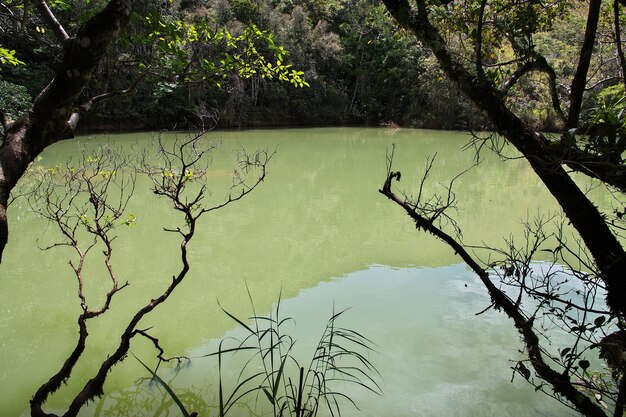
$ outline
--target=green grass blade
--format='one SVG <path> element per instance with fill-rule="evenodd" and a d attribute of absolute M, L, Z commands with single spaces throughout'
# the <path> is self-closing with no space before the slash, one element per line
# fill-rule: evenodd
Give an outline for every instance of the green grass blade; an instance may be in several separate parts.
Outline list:
<path fill-rule="evenodd" d="M 251 329 L 251 328 L 238 318 L 226 310 L 218 303 L 223 312 L 240 325 L 253 334 L 255 333 L 255 331 Z"/>

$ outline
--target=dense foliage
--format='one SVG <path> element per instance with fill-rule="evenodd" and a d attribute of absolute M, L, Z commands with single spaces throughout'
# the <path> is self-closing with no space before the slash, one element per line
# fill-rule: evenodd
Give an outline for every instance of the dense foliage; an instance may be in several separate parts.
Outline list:
<path fill-rule="evenodd" d="M 437 68 L 424 49 L 403 31 L 397 31 L 383 5 L 371 0 L 347 1 L 228 0 L 206 1 L 177 0 L 163 3 L 158 10 L 145 10 L 141 19 L 135 18 L 124 35 L 117 40 L 98 69 L 85 94 L 90 96 L 127 87 L 142 76 L 135 94 L 103 103 L 81 120 L 81 129 L 110 129 L 157 128 L 197 124 L 200 119 L 218 116 L 221 126 L 330 124 L 351 123 L 393 123 L 410 126 L 462 128 L 470 121 L 480 127 L 481 117 L 458 93 L 457 89 L 441 76 L 429 77 Z M 60 48 L 43 22 L 34 19 L 24 27 L 6 10 L 0 9 L 0 45 L 6 53 L 0 66 L 0 75 L 4 84 L 22 86 L 33 98 L 46 85 L 58 63 Z M 236 56 L 228 53 L 227 33 L 241 43 L 253 36 L 250 26 L 262 33 L 266 48 L 282 48 L 283 64 L 302 72 L 303 80 L 310 88 L 303 88 L 255 73 L 230 72 L 220 79 L 210 76 L 224 69 L 209 66 L 228 66 Z M 57 1 L 50 5 L 55 12 L 77 25 L 88 17 L 93 2 Z M 202 39 L 201 30 L 212 31 L 212 39 Z M 186 67 L 182 58 L 197 60 L 193 67 Z M 0 101 L 11 95 L 6 87 L 0 93 Z"/>
<path fill-rule="evenodd" d="M 172 0 L 152 9 L 147 8 L 108 52 L 87 92 L 91 95 L 127 87 L 142 76 L 136 94 L 102 104 L 82 120 L 81 129 L 144 129 L 196 125 L 201 119 L 218 118 L 221 126 L 251 126 L 362 123 L 457 129 L 480 129 L 489 125 L 486 120 L 442 73 L 429 51 L 403 30 L 398 30 L 382 3 L 374 0 L 344 1 L 286 0 Z M 516 35 L 518 39 L 524 39 L 525 33 L 534 33 L 532 45 L 515 45 L 521 49 L 529 47 L 543 54 L 563 78 L 571 75 L 584 25 L 584 12 L 558 1 L 548 15 L 523 6 L 488 30 L 483 37 L 485 60 L 490 64 L 485 74 L 496 83 L 512 76 L 512 68 L 499 64 L 509 60 L 518 52 L 503 40 L 508 32 Z M 59 58 L 59 47 L 44 24 L 35 19 L 25 25 L 11 15 L 9 8 L 0 8 L 0 76 L 3 83 L 0 92 L 0 103 L 5 103 L 21 85 L 19 97 L 36 96 L 52 75 Z M 214 77 L 235 65 L 236 54 L 228 54 L 229 42 L 258 42 L 255 36 L 262 33 L 266 48 L 282 48 L 283 65 L 299 71 L 308 88 L 285 84 L 278 77 L 268 78 L 259 73 L 231 72 L 226 76 Z M 540 77 L 526 77 L 512 87 L 511 106 L 528 121 L 552 131 L 558 126 L 559 117 L 550 106 L 548 83 Z M 439 23 L 456 32 L 455 48 L 460 54 L 472 47 L 469 21 L 477 20 L 478 4 L 465 6 L 460 2 L 449 7 L 460 9 L 454 20 L 441 18 Z M 618 69 L 610 55 L 615 52 L 606 47 L 599 52 L 592 93 L 614 83 Z M 54 1 L 50 7 L 76 25 L 85 20 L 96 2 Z M 611 27 L 602 27 L 603 46 L 609 43 Z M 12 115 L 24 108 L 18 104 L 7 111 Z M 588 109 L 594 106 L 593 93 L 586 103 Z M 196 60 L 192 67 L 185 64 L 189 59 Z M 602 13 L 611 14 L 611 8 L 606 6 Z M 562 78 L 557 81 L 563 89 Z"/>

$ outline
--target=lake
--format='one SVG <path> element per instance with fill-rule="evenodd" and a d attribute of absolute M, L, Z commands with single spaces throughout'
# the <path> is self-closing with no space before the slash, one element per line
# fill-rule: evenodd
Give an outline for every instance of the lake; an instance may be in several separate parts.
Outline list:
<path fill-rule="evenodd" d="M 437 154 L 426 190 L 439 193 L 456 174 L 475 165 L 475 152 L 462 149 L 471 137 L 464 133 L 382 128 L 316 128 L 208 132 L 207 139 L 221 142 L 209 171 L 215 202 L 223 198 L 238 148 L 277 150 L 265 182 L 247 198 L 201 219 L 198 234 L 190 244 L 191 273 L 168 301 L 140 323 L 159 339 L 168 355 L 187 355 L 193 360 L 172 382 L 183 392 L 194 392 L 210 407 L 215 400 L 215 359 L 200 357 L 215 350 L 219 339 L 241 331 L 217 304 L 240 317 L 252 316 L 248 290 L 258 314 L 269 314 L 281 295 L 281 311 L 294 318 L 293 332 L 303 364 L 333 311 L 347 309 L 342 325 L 358 331 L 376 343 L 376 351 L 368 356 L 379 371 L 383 397 L 349 385 L 343 388 L 361 410 L 346 404 L 341 413 L 350 416 L 518 416 L 567 415 L 567 408 L 539 393 L 519 377 L 511 382 L 512 370 L 522 344 L 508 319 L 493 310 L 477 316 L 490 302 L 479 281 L 446 246 L 417 230 L 403 211 L 377 192 L 386 178 L 386 153 L 396 144 L 394 169 L 403 172 L 399 186 L 416 193 L 428 157 Z M 18 200 L 9 207 L 11 237 L 0 270 L 0 416 L 27 416 L 29 400 L 38 387 L 61 365 L 75 344 L 80 304 L 68 261 L 73 256 L 68 249 L 38 250 L 55 241 L 56 229 L 31 213 L 24 201 Z M 119 279 L 131 285 L 118 294 L 109 312 L 91 323 L 87 351 L 68 384 L 48 401 L 48 410 L 61 410 L 112 349 L 131 313 L 159 293 L 179 269 L 178 241 L 162 229 L 182 222 L 167 203 L 152 196 L 146 181 L 141 179 L 128 209 L 137 219 L 135 227 L 119 229 L 113 261 Z M 466 243 L 500 245 L 505 237 L 521 236 L 521 220 L 556 211 L 555 203 L 522 159 L 504 161 L 485 151 L 481 162 L 455 181 L 458 209 L 456 217 Z M 140 401 L 157 395 L 157 388 L 144 383 L 137 387 L 138 378 L 150 376 L 132 356 L 113 369 L 105 386 L 105 398 L 84 410 L 82 416 L 160 415 Z M 82 137 L 56 144 L 45 151 L 33 169 L 46 169 L 78 155 L 83 147 L 107 143 L 131 153 L 154 142 L 157 133 L 133 133 Z M 97 266 L 92 266 L 86 280 L 89 298 L 96 304 L 108 286 Z M 130 350 L 153 366 L 156 353 L 148 341 L 137 339 Z M 163 365 L 159 374 L 169 381 L 175 375 L 173 370 Z M 246 414 L 239 408 L 233 415 Z"/>

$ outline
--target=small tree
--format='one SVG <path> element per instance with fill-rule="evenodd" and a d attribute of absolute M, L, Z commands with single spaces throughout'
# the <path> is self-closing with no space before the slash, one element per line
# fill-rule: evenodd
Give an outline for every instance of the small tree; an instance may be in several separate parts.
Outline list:
<path fill-rule="evenodd" d="M 451 185 L 441 197 L 428 198 L 421 192 L 416 196 L 403 195 L 394 190 L 393 183 L 400 180 L 401 174 L 393 170 L 390 155 L 387 176 L 381 192 L 405 210 L 419 229 L 429 232 L 449 245 L 476 273 L 491 296 L 492 306 L 510 316 L 522 338 L 526 359 L 517 363 L 515 371 L 542 390 L 587 416 L 620 416 L 625 412 L 626 394 L 626 257 L 621 241 L 624 225 L 623 194 L 626 189 L 625 137 L 624 77 L 626 66 L 622 45 L 623 1 L 576 3 L 555 0 L 546 2 L 497 0 L 439 1 L 382 0 L 401 27 L 413 33 L 432 53 L 445 73 L 475 105 L 485 113 L 497 135 L 476 136 L 473 143 L 479 150 L 487 146 L 499 153 L 502 137 L 521 154 L 561 207 L 566 223 L 570 224 L 581 238 L 575 244 L 560 230 L 548 234 L 544 220 L 529 225 L 522 246 L 510 241 L 506 248 L 491 248 L 499 254 L 498 262 L 482 262 L 465 246 L 449 213 L 456 201 Z M 539 45 L 541 34 L 553 30 L 556 24 L 582 13 L 586 16 L 574 56 L 563 56 L 566 50 L 542 50 Z M 617 198 L 618 209 L 603 213 L 570 177 L 571 170 L 601 181 Z M 547 134 L 538 129 L 543 125 L 540 110 L 534 120 L 523 119 L 516 109 L 531 100 L 555 118 L 556 134 Z M 553 326 L 544 323 L 554 323 L 567 338 L 567 344 L 557 351 L 540 342 L 542 337 L 557 337 Z M 540 250 L 554 255 L 553 265 L 540 271 L 530 263 Z M 605 360 L 611 375 L 592 373 L 591 358 L 597 350 Z M 594 105 L 592 93 L 608 85 L 616 86 Z M 574 62 L 573 71 L 557 67 L 557 60 Z M 428 164 L 422 185 L 429 171 Z"/>
<path fill-rule="evenodd" d="M 160 137 L 157 155 L 143 158 L 139 161 L 140 171 L 135 171 L 129 168 L 120 154 L 106 148 L 84 155 L 80 161 L 51 168 L 38 174 L 36 186 L 26 194 L 34 210 L 59 228 L 61 240 L 46 249 L 68 247 L 74 253 L 70 266 L 76 282 L 81 311 L 78 317 L 78 336 L 74 348 L 59 370 L 37 390 L 31 401 L 31 416 L 52 416 L 42 409 L 49 396 L 59 389 L 71 376 L 73 370 L 83 355 L 89 335 L 88 329 L 89 321 L 106 314 L 112 302 L 130 283 L 115 269 L 113 260 L 116 229 L 131 226 L 136 222 L 133 214 L 126 212 L 127 204 L 132 195 L 137 175 L 148 175 L 151 180 L 154 194 L 169 201 L 174 209 L 182 216 L 182 224 L 164 230 L 180 236 L 180 269 L 159 295 L 147 300 L 135 313 L 123 329 L 117 346 L 100 365 L 71 402 L 63 416 L 75 416 L 87 402 L 103 394 L 103 386 L 110 369 L 127 357 L 133 339 L 138 336 L 146 338 L 155 346 L 160 360 L 167 361 L 158 339 L 150 335 L 147 329 L 140 328 L 142 319 L 166 300 L 187 276 L 190 269 L 188 258 L 188 246 L 194 237 L 201 217 L 240 200 L 253 191 L 266 178 L 268 162 L 274 155 L 260 150 L 252 154 L 240 153 L 239 168 L 234 171 L 232 190 L 222 202 L 214 205 L 205 205 L 204 199 L 208 191 L 205 174 L 209 159 L 208 154 L 216 149 L 216 145 L 202 142 L 202 133 L 194 136 L 169 143 Z M 87 296 L 86 265 L 94 263 L 100 255 L 105 274 L 110 280 L 109 290 L 101 296 L 102 301 L 98 304 Z"/>

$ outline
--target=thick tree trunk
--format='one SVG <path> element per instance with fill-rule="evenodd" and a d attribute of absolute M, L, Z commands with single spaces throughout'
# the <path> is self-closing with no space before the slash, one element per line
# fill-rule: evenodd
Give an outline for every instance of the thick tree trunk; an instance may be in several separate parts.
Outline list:
<path fill-rule="evenodd" d="M 110 0 L 106 7 L 83 25 L 73 38 L 62 39 L 64 50 L 63 62 L 58 69 L 54 78 L 36 98 L 28 114 L 22 119 L 8 126 L 0 151 L 0 262 L 9 236 L 7 217 L 7 205 L 10 192 L 24 173 L 31 162 L 48 146 L 58 141 L 71 136 L 73 127 L 68 121 L 74 113 L 78 98 L 89 81 L 94 71 L 110 44 L 124 27 L 128 24 L 133 4 L 133 0 Z"/>
<path fill-rule="evenodd" d="M 23 120 L 20 122 L 12 125 L 10 129 L 6 133 L 4 141 L 0 149 L 0 263 L 2 259 L 2 255 L 8 239 L 8 228 L 7 209 L 9 197 L 11 191 L 25 171 L 29 164 L 34 158 L 29 157 L 28 152 L 24 147 L 27 142 L 24 137 L 27 130 Z"/>

